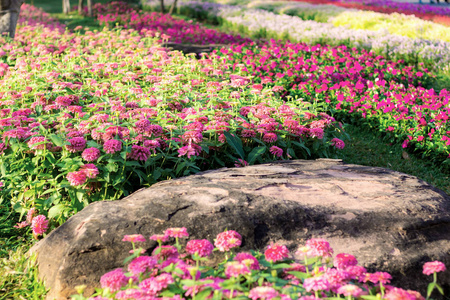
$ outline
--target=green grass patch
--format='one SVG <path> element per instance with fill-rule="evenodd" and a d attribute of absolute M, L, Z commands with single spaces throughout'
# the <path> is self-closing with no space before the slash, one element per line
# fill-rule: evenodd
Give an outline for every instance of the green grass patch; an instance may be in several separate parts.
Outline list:
<path fill-rule="evenodd" d="M 425 181 L 449 194 L 450 194 L 450 172 L 448 166 L 438 165 L 425 158 L 413 153 L 409 153 L 403 149 L 400 143 L 393 143 L 386 138 L 382 133 L 358 126 L 349 124 L 345 128 L 351 139 L 347 143 L 345 148 L 341 151 L 340 156 L 344 162 L 354 164 L 386 168 L 415 176 Z"/>

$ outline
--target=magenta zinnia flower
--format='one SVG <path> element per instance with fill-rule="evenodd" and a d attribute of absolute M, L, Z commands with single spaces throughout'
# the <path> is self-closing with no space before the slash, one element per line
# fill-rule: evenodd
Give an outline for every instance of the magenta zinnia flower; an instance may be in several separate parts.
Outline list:
<path fill-rule="evenodd" d="M 348 267 L 352 266 L 356 266 L 358 263 L 355 257 L 352 255 L 344 253 L 340 253 L 335 256 L 333 265 L 337 268 L 340 269 L 345 269 Z"/>
<path fill-rule="evenodd" d="M 180 228 L 170 228 L 166 229 L 164 236 L 165 235 L 169 237 L 179 238 L 184 237 L 189 237 L 189 235 L 186 228 L 184 227 Z"/>
<path fill-rule="evenodd" d="M 201 257 L 206 257 L 212 254 L 214 247 L 211 242 L 205 239 L 201 239 L 203 240 L 192 240 L 187 243 L 186 248 L 186 252 L 192 255 L 196 253 Z"/>
<path fill-rule="evenodd" d="M 75 137 L 68 140 L 66 141 L 70 143 L 70 145 L 66 145 L 66 149 L 70 152 L 74 153 L 80 151 L 81 151 L 85 148 L 86 144 L 86 140 L 82 137 Z"/>
<path fill-rule="evenodd" d="M 93 164 L 86 164 L 82 166 L 81 165 L 80 171 L 84 172 L 88 178 L 92 178 L 90 179 L 96 178 L 99 173 L 99 171 L 97 167 Z"/>
<path fill-rule="evenodd" d="M 238 253 L 235 257 L 234 259 L 244 264 L 248 267 L 253 270 L 259 270 L 260 268 L 258 260 L 252 255 L 250 253 L 246 253 L 244 252 L 242 253 Z"/>
<path fill-rule="evenodd" d="M 362 295 L 363 291 L 362 289 L 355 285 L 351 284 L 347 284 L 338 288 L 337 293 L 340 294 L 341 294 L 347 297 L 350 296 L 356 298 Z"/>
<path fill-rule="evenodd" d="M 330 286 L 328 282 L 324 276 L 316 276 L 318 277 L 307 278 L 304 280 L 303 285 L 306 291 L 310 292 L 313 291 L 318 291 L 322 290 L 324 291 L 329 290 Z"/>
<path fill-rule="evenodd" d="M 384 299 L 389 300 L 416 300 L 416 296 L 403 289 L 394 287 L 394 288 L 391 289 L 385 294 Z"/>
<path fill-rule="evenodd" d="M 31 226 L 33 233 L 34 236 L 43 235 L 41 234 L 45 233 L 48 228 L 48 221 L 44 215 L 38 215 L 32 219 Z"/>
<path fill-rule="evenodd" d="M 144 236 L 140 234 L 135 234 L 131 235 L 125 235 L 122 241 L 133 242 L 131 243 L 140 242 L 145 242 L 146 240 Z"/>
<path fill-rule="evenodd" d="M 92 162 L 97 160 L 100 156 L 100 150 L 94 147 L 92 147 L 84 150 L 81 155 L 83 159 L 89 162 Z"/>
<path fill-rule="evenodd" d="M 48 143 L 44 143 L 48 141 L 47 140 L 44 136 L 33 136 L 35 137 L 31 137 L 27 144 L 28 144 L 29 148 L 35 150 L 46 149 L 46 147 L 50 144 Z M 38 145 L 35 145 L 39 143 L 42 143 Z"/>
<path fill-rule="evenodd" d="M 241 275 L 246 275 L 251 274 L 251 272 L 249 268 L 243 263 L 241 263 L 236 261 L 232 261 L 234 262 L 230 262 L 225 265 L 225 276 L 226 274 L 227 278 L 236 277 L 236 278 L 240 276 Z"/>
<path fill-rule="evenodd" d="M 100 279 L 100 283 L 102 288 L 109 288 L 110 291 L 113 292 L 120 290 L 123 286 L 127 285 L 128 281 L 128 279 L 123 272 L 124 271 L 120 268 L 119 268 L 104 274 Z"/>
<path fill-rule="evenodd" d="M 130 158 L 137 161 L 146 161 L 150 155 L 150 150 L 145 147 L 136 145 L 133 145 L 132 148 L 131 152 L 126 155 Z"/>
<path fill-rule="evenodd" d="M 66 177 L 69 182 L 71 186 L 78 186 L 82 185 L 86 182 L 87 178 L 86 173 L 83 171 L 77 171 L 75 172 L 71 172 L 67 174 L 67 177 Z"/>
<path fill-rule="evenodd" d="M 151 277 L 142 281 L 139 285 L 139 288 L 143 291 L 151 295 L 155 295 L 159 292 L 165 288 L 170 284 L 174 282 L 173 277 L 168 273 L 164 273 L 155 277 Z"/>
<path fill-rule="evenodd" d="M 279 157 L 282 157 L 283 154 L 283 150 L 280 148 L 276 146 L 272 146 L 269 151 L 272 155 Z"/>
<path fill-rule="evenodd" d="M 307 254 L 311 256 L 326 257 L 331 257 L 333 253 L 333 249 L 332 249 L 327 241 L 323 239 L 318 238 L 316 239 L 312 238 L 314 239 L 311 239 L 306 242 Z"/>
<path fill-rule="evenodd" d="M 259 286 L 250 290 L 248 297 L 253 300 L 261 299 L 262 300 L 266 300 L 274 298 L 278 296 L 278 293 L 274 288 L 266 286 Z"/>
<path fill-rule="evenodd" d="M 108 140 L 104 143 L 103 148 L 104 151 L 109 154 L 113 154 L 117 152 L 121 151 L 122 147 L 122 142 L 118 140 L 112 139 L 110 140 Z"/>
<path fill-rule="evenodd" d="M 268 248 L 265 252 L 265 257 L 267 261 L 272 262 L 276 262 L 288 257 L 289 251 L 286 246 L 277 244 L 278 243 L 271 243 Z"/>
<path fill-rule="evenodd" d="M 345 147 L 345 143 L 341 140 L 337 138 L 333 138 L 330 143 L 338 149 L 343 149 Z"/>
<path fill-rule="evenodd" d="M 128 266 L 128 271 L 129 271 L 134 275 L 138 275 L 142 273 L 151 271 L 157 264 L 158 262 L 154 257 L 146 256 L 139 256 L 134 259 Z"/>
<path fill-rule="evenodd" d="M 432 262 L 428 262 L 424 264 L 423 269 L 423 274 L 428 275 L 430 275 L 434 273 L 441 272 L 446 270 L 446 267 L 442 262 L 438 261 L 434 261 Z"/>
<path fill-rule="evenodd" d="M 238 247 L 241 245 L 242 239 L 241 235 L 237 232 L 232 230 L 230 230 L 218 234 L 216 240 L 214 244 L 220 251 L 225 252 L 223 251 L 228 251 L 232 248 Z"/>
<path fill-rule="evenodd" d="M 161 235 L 162 234 L 158 235 L 154 235 L 150 236 L 150 238 L 148 239 L 153 240 L 159 242 L 164 242 L 168 241 L 169 237 L 165 235 Z"/>

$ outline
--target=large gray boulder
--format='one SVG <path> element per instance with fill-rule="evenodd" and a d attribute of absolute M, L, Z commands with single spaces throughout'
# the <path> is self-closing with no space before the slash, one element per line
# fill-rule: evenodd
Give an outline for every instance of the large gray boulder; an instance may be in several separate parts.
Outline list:
<path fill-rule="evenodd" d="M 121 266 L 131 244 L 121 241 L 125 234 L 142 234 L 146 237 L 163 232 L 167 227 L 186 227 L 192 238 L 213 240 L 217 234 L 227 228 L 238 231 L 243 237 L 242 249 L 263 249 L 271 241 L 279 241 L 294 250 L 311 237 L 321 237 L 328 240 L 336 253 L 344 252 L 355 255 L 361 264 L 373 271 L 377 270 L 389 272 L 397 279 L 393 283 L 404 288 L 417 289 L 425 294 L 427 284 L 431 278 L 422 274 L 422 266 L 425 261 L 440 260 L 450 267 L 450 198 L 446 194 L 415 177 L 386 169 L 345 164 L 338 160 L 320 160 L 313 161 L 296 160 L 232 169 L 226 168 L 159 183 L 149 188 L 141 190 L 119 201 L 93 203 L 80 212 L 33 247 L 32 251 L 37 253 L 40 275 L 50 289 L 48 299 L 64 299 L 75 292 L 74 287 L 82 284 L 87 285 L 86 293 L 90 293 L 98 286 L 101 275 Z M 448 271 L 438 276 L 449 294 L 450 275 Z M 152 240 L 143 244 L 150 252 L 156 245 Z"/>

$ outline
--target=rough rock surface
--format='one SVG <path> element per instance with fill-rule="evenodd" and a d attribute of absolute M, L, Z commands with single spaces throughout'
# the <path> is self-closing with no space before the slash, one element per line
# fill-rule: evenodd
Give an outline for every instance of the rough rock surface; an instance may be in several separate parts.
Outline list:
<path fill-rule="evenodd" d="M 263 249 L 271 241 L 277 241 L 287 245 L 290 250 L 294 250 L 312 236 L 326 238 L 337 253 L 343 252 L 355 255 L 361 264 L 373 270 L 389 271 L 396 279 L 393 283 L 405 288 L 419 289 L 424 295 L 431 278 L 422 274 L 422 266 L 424 262 L 438 259 L 450 267 L 450 197 L 415 177 L 386 169 L 344 164 L 339 160 L 321 160 L 312 161 L 290 161 L 239 168 L 215 170 L 179 179 L 162 182 L 117 201 L 92 203 L 32 248 L 38 255 L 40 275 L 51 290 L 47 299 L 62 299 L 74 293 L 74 287 L 83 284 L 88 286 L 86 293 L 92 292 L 102 274 L 121 266 L 131 245 L 120 240 L 126 234 L 142 234 L 147 237 L 153 234 L 159 234 L 169 227 L 186 227 L 192 238 L 206 238 L 213 241 L 217 234 L 226 228 L 238 231 L 243 237 L 243 249 Z M 450 283 L 450 271 L 438 275 L 448 294 Z M 151 251 L 157 244 L 150 240 L 143 245 Z"/>

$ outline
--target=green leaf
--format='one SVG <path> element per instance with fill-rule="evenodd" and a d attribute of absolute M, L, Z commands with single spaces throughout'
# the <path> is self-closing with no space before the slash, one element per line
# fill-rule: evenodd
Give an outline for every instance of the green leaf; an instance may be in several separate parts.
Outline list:
<path fill-rule="evenodd" d="M 236 152 L 241 158 L 241 159 L 245 160 L 245 154 L 243 149 L 242 142 L 239 138 L 236 137 L 231 135 L 229 132 L 225 131 L 224 130 L 224 134 L 226 138 L 227 142 Z"/>
<path fill-rule="evenodd" d="M 62 138 L 55 134 L 50 134 L 52 135 L 49 135 L 50 140 L 54 143 L 53 144 L 59 147 L 62 147 L 64 144 L 63 140 L 62 139 Z"/>
<path fill-rule="evenodd" d="M 436 283 L 432 282 L 428 285 L 427 292 L 427 299 L 429 298 L 431 294 L 435 287 Z"/>
<path fill-rule="evenodd" d="M 298 143 L 300 142 L 293 141 L 292 143 L 297 146 L 302 148 L 307 152 L 310 157 L 311 153 L 309 149 L 310 148 L 308 148 L 302 143 Z"/>
<path fill-rule="evenodd" d="M 109 163 L 106 165 L 106 169 L 110 172 L 117 172 L 118 170 L 118 165 L 115 163 Z"/>
<path fill-rule="evenodd" d="M 284 263 L 279 263 L 281 264 L 277 264 L 272 267 L 272 269 L 283 269 L 292 268 L 292 266 L 288 264 Z"/>
<path fill-rule="evenodd" d="M 211 295 L 212 291 L 212 289 L 211 288 L 207 288 L 203 290 L 195 295 L 195 299 L 198 300 L 203 300 L 207 298 L 207 297 Z"/>
<path fill-rule="evenodd" d="M 48 211 L 48 218 L 51 219 L 52 219 L 62 214 L 63 210 L 65 209 L 65 205 L 63 204 L 59 204 L 54 206 Z"/>
<path fill-rule="evenodd" d="M 157 169 L 153 172 L 153 176 L 154 180 L 157 180 L 161 177 L 162 173 L 159 168 Z"/>
<path fill-rule="evenodd" d="M 311 276 L 306 273 L 297 271 L 290 271 L 286 273 L 293 275 L 297 278 L 301 279 L 305 279 Z"/>
<path fill-rule="evenodd" d="M 250 164 L 248 165 L 253 165 L 257 158 L 265 153 L 267 148 L 265 147 L 267 146 L 260 146 L 255 148 L 249 153 L 247 161 Z"/>
<path fill-rule="evenodd" d="M 444 293 L 443 289 L 440 285 L 436 283 L 436 287 L 441 294 L 444 295 Z"/>
<path fill-rule="evenodd" d="M 374 295 L 363 295 L 361 296 L 360 297 L 367 300 L 379 300 L 379 297 L 378 297 Z"/>
<path fill-rule="evenodd" d="M 137 161 L 126 161 L 126 166 L 131 166 L 129 167 L 133 166 L 137 167 L 141 167 L 141 164 Z"/>

